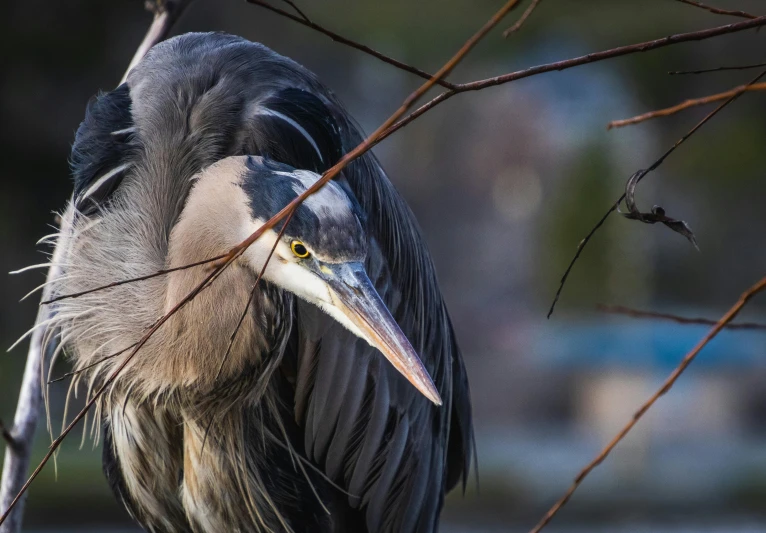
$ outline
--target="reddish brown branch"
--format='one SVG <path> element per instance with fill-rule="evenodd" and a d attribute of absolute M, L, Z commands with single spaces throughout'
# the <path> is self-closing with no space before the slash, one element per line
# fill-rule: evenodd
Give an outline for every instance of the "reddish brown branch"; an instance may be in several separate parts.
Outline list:
<path fill-rule="evenodd" d="M 503 32 L 503 37 L 506 38 L 512 34 L 518 31 L 522 27 L 541 1 L 542 0 L 533 0 L 526 10 L 524 12 L 517 22 Z"/>
<path fill-rule="evenodd" d="M 677 1 L 696 7 L 703 9 L 714 14 L 726 15 L 750 19 L 755 19 L 759 16 L 742 11 L 737 11 L 722 9 L 706 5 L 696 1 L 692 0 L 677 0 Z"/>
<path fill-rule="evenodd" d="M 557 62 L 545 64 L 498 76 L 457 85 L 462 91 L 477 90 L 492 86 L 499 85 L 547 72 L 564 70 L 570 68 L 630 54 L 644 52 L 671 45 L 687 42 L 704 40 L 726 34 L 733 33 L 766 25 L 766 16 L 762 16 L 755 19 L 706 29 L 692 32 L 676 34 L 661 38 L 636 44 L 619 47 Z"/>
<path fill-rule="evenodd" d="M 478 80 L 472 82 L 455 84 L 441 80 L 437 83 L 449 89 L 427 103 L 394 127 L 390 132 L 382 136 L 378 142 L 445 100 L 459 93 L 479 90 L 552 71 L 559 71 L 624 55 L 643 52 L 679 43 L 702 40 L 766 25 L 766 16 L 751 16 L 752 20 L 691 32 L 677 34 L 654 40 L 625 46 L 557 62 L 537 66 L 494 77 Z M 330 31 L 318 24 L 276 7 L 263 0 L 246 0 L 250 3 L 261 6 L 330 37 L 334 40 L 369 54 L 387 63 L 426 79 L 432 75 L 421 70 L 391 58 L 357 42 Z M 516 31 L 530 15 L 540 0 L 536 0 L 531 4 L 516 24 L 505 32 Z"/>
<path fill-rule="evenodd" d="M 742 85 L 734 88 L 727 91 L 695 99 L 689 99 L 674 106 L 649 112 L 630 118 L 612 121 L 607 126 L 607 130 L 636 124 L 659 117 L 666 117 L 687 109 L 720 101 L 745 92 L 766 90 L 766 82 L 749 85 Z"/>
<path fill-rule="evenodd" d="M 669 376 L 663 384 L 633 415 L 630 420 L 602 450 L 577 476 L 562 498 L 556 502 L 537 525 L 529 533 L 539 533 L 568 501 L 589 473 L 606 459 L 609 454 L 623 439 L 658 399 L 669 391 L 680 376 L 693 361 L 701 350 L 721 331 L 733 320 L 750 299 L 766 288 L 766 276 L 744 293 L 733 307 L 728 311 L 690 352 L 686 355 L 678 366 Z"/>
<path fill-rule="evenodd" d="M 312 29 L 329 37 L 334 41 L 351 47 L 374 57 L 386 63 L 394 66 L 402 70 L 409 72 L 427 80 L 433 77 L 431 74 L 411 65 L 404 63 L 351 39 L 340 35 L 310 20 L 290 1 L 290 5 L 299 12 L 301 16 L 297 16 L 289 12 L 275 6 L 264 0 L 247 0 L 247 2 L 264 8 Z M 445 80 L 440 79 L 435 83 L 451 90 L 455 85 Z"/>
<path fill-rule="evenodd" d="M 639 310 L 623 306 L 615 305 L 606 305 L 600 304 L 596 307 L 600 311 L 609 314 L 615 314 L 624 315 L 633 318 L 639 318 L 665 320 L 687 325 L 707 325 L 712 326 L 718 323 L 714 320 L 699 318 L 692 318 L 666 313 Z M 725 326 L 726 329 L 737 330 L 766 330 L 766 324 L 747 322 L 745 323 L 730 323 Z"/>

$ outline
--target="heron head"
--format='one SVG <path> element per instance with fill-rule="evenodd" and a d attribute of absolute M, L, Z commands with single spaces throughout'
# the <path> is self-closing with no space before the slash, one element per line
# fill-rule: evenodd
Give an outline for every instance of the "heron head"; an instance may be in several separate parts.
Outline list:
<path fill-rule="evenodd" d="M 420 392 L 437 405 L 441 404 L 440 396 L 418 355 L 378 294 L 365 269 L 368 247 L 368 240 L 362 212 L 351 193 L 337 182 L 331 181 L 304 201 L 296 210 L 280 238 L 281 223 L 267 232 L 243 254 L 248 265 L 257 273 L 266 265 L 263 276 L 268 281 L 318 307 L 360 338 L 379 350 Z M 310 171 L 300 170 L 258 157 L 247 157 L 240 187 L 244 191 L 252 217 L 252 225 L 248 231 L 258 228 L 318 180 L 320 176 Z M 266 262 L 273 249 L 272 259 Z"/>

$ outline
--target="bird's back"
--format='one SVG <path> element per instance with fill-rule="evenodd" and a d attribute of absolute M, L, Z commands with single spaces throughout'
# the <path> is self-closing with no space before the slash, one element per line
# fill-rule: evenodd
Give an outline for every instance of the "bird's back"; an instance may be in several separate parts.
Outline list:
<path fill-rule="evenodd" d="M 252 463 L 266 493 L 259 501 L 270 500 L 285 520 L 269 515 L 270 525 L 253 518 L 253 528 L 306 530 L 307 525 L 329 531 L 434 532 L 445 493 L 467 477 L 472 451 L 471 409 L 465 369 L 427 248 L 409 209 L 370 152 L 348 165 L 339 181 L 365 214 L 370 251 L 366 266 L 370 279 L 427 368 L 445 404 L 437 408 L 417 391 L 376 351 L 312 305 L 283 297 L 272 287 L 285 319 L 280 325 L 284 336 L 269 385 L 270 411 L 244 404 L 220 429 L 239 432 L 247 445 L 270 457 Z M 332 94 L 306 69 L 266 48 L 237 37 L 212 33 L 183 35 L 157 45 L 129 76 L 127 84 L 94 100 L 77 135 L 72 156 L 76 199 L 110 169 L 128 165 L 151 169 L 156 182 L 143 184 L 164 211 L 155 225 L 157 254 L 161 256 L 173 227 L 182 212 L 192 176 L 214 162 L 232 155 L 261 155 L 295 167 L 321 173 L 362 140 L 358 128 Z M 189 520 L 194 531 L 222 530 L 215 524 L 189 518 L 194 496 L 183 492 L 178 502 L 166 505 L 167 521 L 152 519 L 139 499 L 145 497 L 115 452 L 110 432 L 105 443 L 105 466 L 118 494 L 150 530 L 184 531 L 167 526 L 173 520 Z M 182 478 L 191 465 L 212 470 L 199 478 L 215 484 L 215 470 L 170 451 L 168 456 Z M 229 502 L 208 513 L 236 513 L 239 494 L 220 494 Z M 262 428 L 253 425 L 263 425 L 282 442 L 264 442 Z M 190 437 L 188 427 L 174 435 L 170 445 Z M 219 453 L 251 453 L 234 446 Z"/>

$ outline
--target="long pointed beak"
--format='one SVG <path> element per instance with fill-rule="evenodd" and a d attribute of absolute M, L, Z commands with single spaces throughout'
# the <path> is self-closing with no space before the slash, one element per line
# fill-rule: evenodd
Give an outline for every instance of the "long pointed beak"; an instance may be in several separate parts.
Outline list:
<path fill-rule="evenodd" d="M 426 397 L 437 405 L 443 404 L 439 393 L 417 354 L 381 299 L 367 275 L 361 263 L 343 263 L 341 264 L 325 264 L 322 268 L 322 277 L 330 286 L 335 306 L 341 313 L 357 327 L 371 345 L 378 349 L 399 372 Z"/>

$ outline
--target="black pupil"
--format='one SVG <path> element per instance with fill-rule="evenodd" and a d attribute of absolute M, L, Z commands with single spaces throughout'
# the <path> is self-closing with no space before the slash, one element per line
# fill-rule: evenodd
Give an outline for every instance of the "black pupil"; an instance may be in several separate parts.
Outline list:
<path fill-rule="evenodd" d="M 307 255 L 307 249 L 301 244 L 295 244 L 294 246 L 294 250 L 297 255 L 302 256 Z"/>

